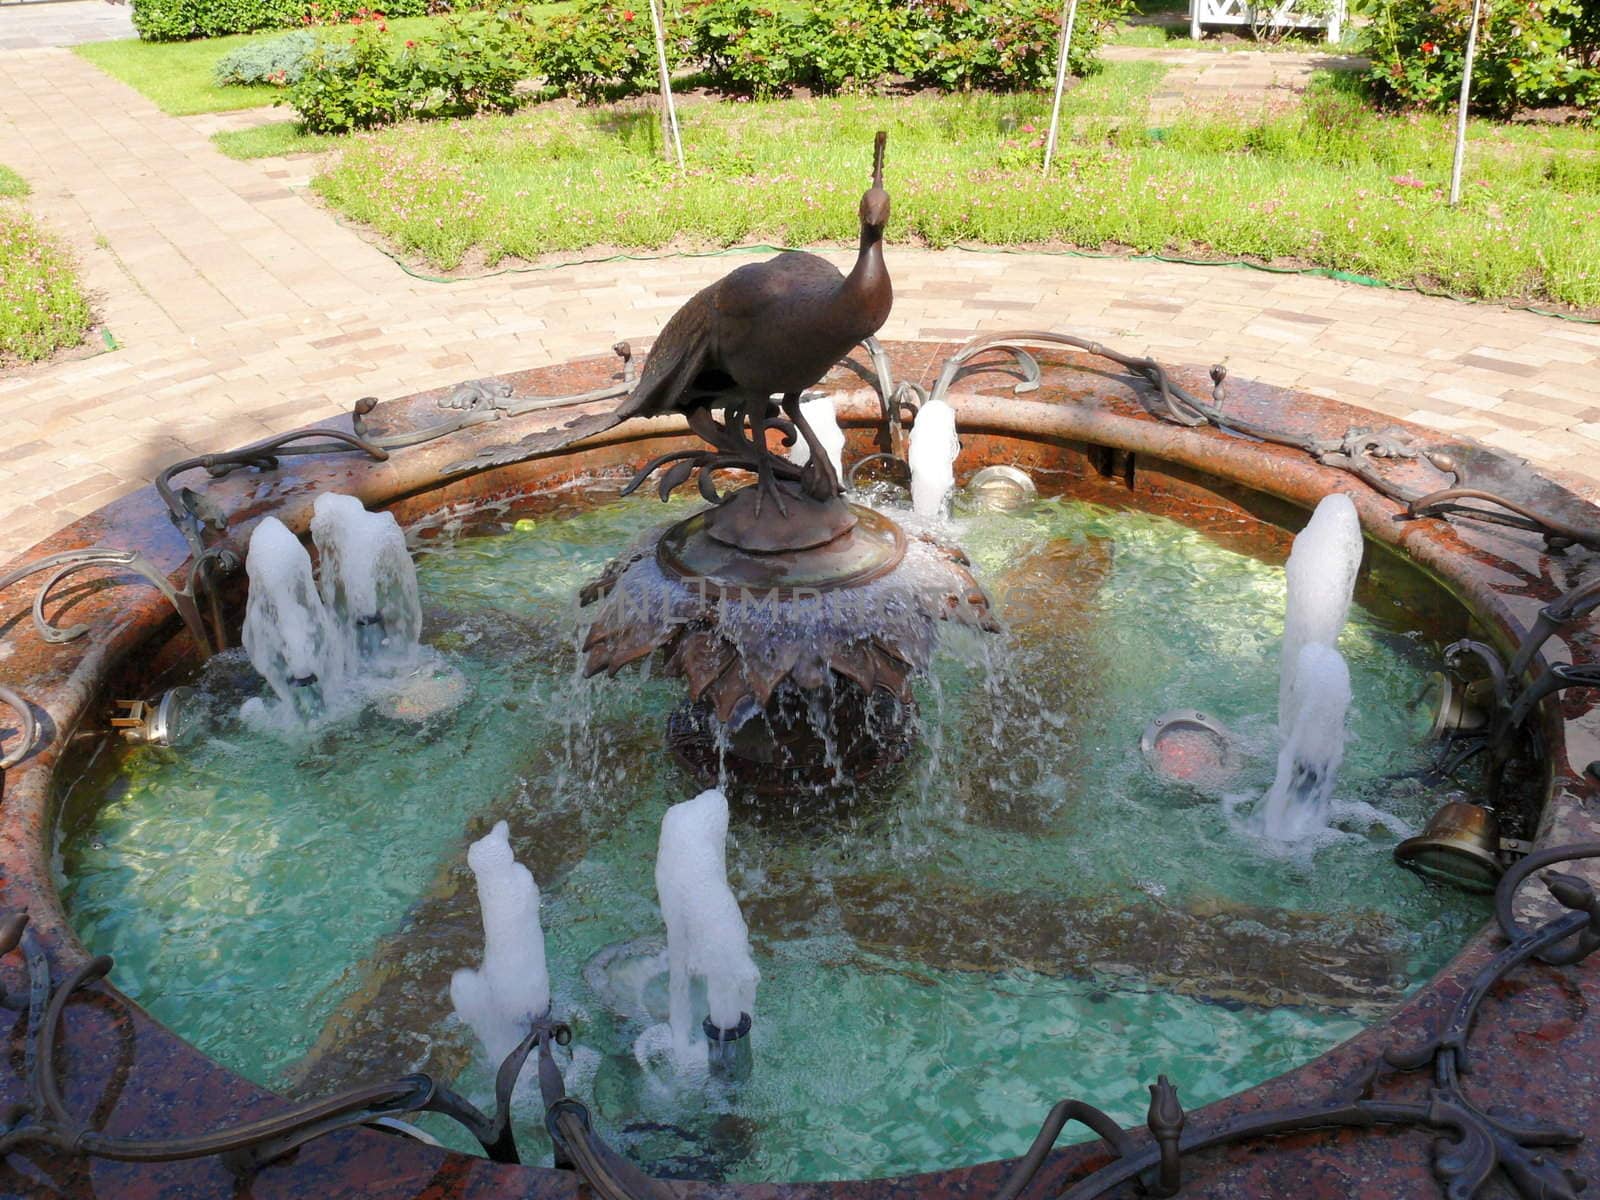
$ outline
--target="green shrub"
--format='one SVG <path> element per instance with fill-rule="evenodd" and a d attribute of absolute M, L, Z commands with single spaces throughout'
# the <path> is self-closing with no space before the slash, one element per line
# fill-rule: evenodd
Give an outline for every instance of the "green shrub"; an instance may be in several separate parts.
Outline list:
<path fill-rule="evenodd" d="M 1597 71 L 1584 62 L 1596 49 L 1586 43 L 1600 7 L 1594 0 L 1485 0 L 1472 76 L 1472 106 L 1500 117 L 1532 105 L 1563 102 L 1593 105 L 1600 98 Z M 1455 104 L 1459 94 L 1472 11 L 1472 0 L 1377 0 L 1372 21 L 1363 32 L 1362 48 L 1372 61 L 1369 79 L 1382 99 L 1440 109 Z"/>
<path fill-rule="evenodd" d="M 916 73 L 924 62 L 915 16 L 907 6 L 878 0 L 826 0 L 813 6 L 799 32 L 803 80 L 823 92 L 877 92 L 893 72 Z"/>
<path fill-rule="evenodd" d="M 919 81 L 949 89 L 987 88 L 1004 91 L 1040 89 L 1053 86 L 1062 7 L 1053 0 L 910 0 L 911 17 L 922 52 L 915 76 Z M 1089 0 L 1078 7 L 1068 65 L 1074 75 L 1086 75 L 1099 70 L 1099 47 L 1106 33 L 1129 8 L 1129 0 Z"/>
<path fill-rule="evenodd" d="M 150 41 L 171 41 L 293 27 L 305 24 L 327 24 L 343 22 L 349 18 L 376 15 L 393 17 L 422 15 L 451 8 L 451 0 L 390 0 L 370 12 L 364 5 L 321 4 L 319 0 L 132 0 L 132 23 L 142 39 Z"/>
<path fill-rule="evenodd" d="M 411 109 L 415 101 L 412 85 L 413 70 L 410 50 L 393 51 L 376 24 L 366 23 L 356 26 L 346 45 L 322 38 L 308 57 L 302 77 L 290 88 L 289 99 L 307 130 L 314 133 L 333 133 L 390 123 Z"/>
<path fill-rule="evenodd" d="M 516 86 L 526 72 L 527 32 L 518 19 L 499 14 L 471 14 L 443 22 L 434 36 L 396 46 L 385 35 L 388 26 L 380 19 L 357 20 L 346 33 L 321 38 L 308 56 L 300 79 L 291 85 L 288 98 L 308 133 L 336 133 L 377 126 L 411 116 L 463 114 L 489 110 L 509 111 L 517 105 Z"/>
<path fill-rule="evenodd" d="M 702 62 L 709 85 L 722 91 L 765 98 L 788 93 L 805 72 L 805 50 L 801 38 L 801 20 L 753 0 L 707 0 L 689 10 L 691 54 Z"/>
<path fill-rule="evenodd" d="M 638 7 L 612 0 L 585 0 L 577 10 L 552 18 L 533 42 L 531 57 L 534 70 L 566 95 L 586 103 L 641 93 L 655 88 L 657 81 L 654 34 L 646 0 L 628 0 Z M 665 38 L 669 68 L 683 62 L 687 31 L 669 15 Z"/>
<path fill-rule="evenodd" d="M 318 35 L 310 29 L 300 29 L 269 40 L 250 42 L 231 51 L 218 60 L 214 69 L 215 82 L 220 86 L 262 84 L 285 86 L 297 82 L 304 72 L 307 60 L 319 43 Z"/>
<path fill-rule="evenodd" d="M 498 13 L 477 13 L 444 21 L 436 35 L 409 46 L 413 76 L 410 86 L 425 110 L 447 110 L 459 112 L 509 111 L 517 105 L 516 86 L 529 71 L 529 31 L 517 18 Z"/>
<path fill-rule="evenodd" d="M 0 363 L 37 361 L 81 341 L 90 323 L 90 309 L 68 253 L 17 203 L 0 201 L 0 298 Z"/>

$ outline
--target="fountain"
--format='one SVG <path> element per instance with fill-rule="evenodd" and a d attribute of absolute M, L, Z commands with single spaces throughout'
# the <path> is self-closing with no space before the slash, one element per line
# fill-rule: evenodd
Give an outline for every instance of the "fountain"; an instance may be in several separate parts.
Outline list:
<path fill-rule="evenodd" d="M 1304 530 L 1296 538 L 1286 567 L 1287 587 L 1284 640 L 1281 659 L 1278 714 L 1280 727 L 1286 737 L 1294 716 L 1291 695 L 1295 691 L 1301 648 L 1311 643 L 1334 647 L 1347 616 L 1364 548 L 1359 519 L 1347 495 L 1338 492 L 1321 500 Z"/>
<path fill-rule="evenodd" d="M 960 451 L 954 410 L 945 402 L 935 401 L 922 406 L 909 440 L 908 462 L 911 476 L 912 507 L 918 516 L 930 519 L 940 515 L 955 484 L 954 466 Z"/>
<path fill-rule="evenodd" d="M 321 561 L 319 592 L 343 647 L 347 669 L 353 673 L 392 672 L 409 664 L 413 659 L 422 626 L 415 571 L 402 531 L 390 513 L 369 513 L 355 497 L 326 492 L 316 499 L 310 530 Z"/>
<path fill-rule="evenodd" d="M 1345 749 L 1345 718 L 1351 699 L 1349 671 L 1339 651 L 1319 642 L 1307 642 L 1298 649 L 1287 703 L 1288 711 L 1274 783 L 1260 805 L 1258 827 L 1265 836 L 1280 842 L 1302 842 L 1323 829 Z"/>
<path fill-rule="evenodd" d="M 959 347 L 876 342 L 888 308 L 881 139 L 850 277 L 798 257 L 718 282 L 675 315 L 638 373 L 630 351 L 353 410 L 351 421 L 172 466 L 133 507 L 159 520 L 80 526 L 0 584 L 45 576 L 0 701 L 18 711 L 0 808 L 0 983 L 14 1008 L 0 1189 L 215 1195 L 244 1186 L 301 1194 L 526 1194 L 585 1186 L 609 1200 L 665 1200 L 661 1178 L 786 1185 L 844 1200 L 911 1188 L 1086 1199 L 1139 1182 L 1155 1195 L 1274 1195 L 1335 1172 L 1394 1195 L 1480 1194 L 1492 1174 L 1523 1196 L 1567 1196 L 1600 1159 L 1553 1124 L 1600 1125 L 1584 1063 L 1600 1048 L 1600 984 L 1580 961 L 1600 944 L 1600 908 L 1581 861 L 1600 857 L 1585 762 L 1600 733 L 1582 702 L 1600 512 L 1485 448 L 1361 426 L 1338 404 L 1129 357 L 1066 334 L 987 335 Z M 108 688 L 164 697 L 192 685 L 200 714 L 181 748 L 99 721 Z M 1483 705 L 1442 747 L 1418 739 L 1407 703 L 1440 660 Z M 1151 745 L 1234 747 L 1229 773 L 1147 771 L 1136 732 L 1173 702 L 1191 715 L 1148 728 Z M 1447 834 L 1484 884 L 1504 872 L 1493 907 L 1394 866 L 1439 864 Z M 421 663 L 454 697 L 412 725 L 365 701 L 370 686 L 410 695 Z M 1322 839 L 1336 779 L 1340 797 L 1429 832 L 1401 842 L 1382 820 Z M 738 324 L 738 304 L 770 286 L 820 322 Z M 1226 820 L 1222 787 L 1261 795 L 1256 832 L 1301 848 L 1281 855 Z M 241 608 L 226 569 L 249 545 L 243 638 L 258 679 L 225 652 Z M 847 493 L 854 466 L 884 455 L 912 486 Z M 692 481 L 707 507 L 661 511 L 627 497 L 652 478 L 662 499 Z M 1207 1146 L 1299 1132 L 1263 1155 L 1204 1155 Z M 1288 556 L 1289 608 L 1277 643 L 1285 531 L 1316 510 Z M 505 423 L 572 408 L 580 415 L 505 441 Z M 238 703 L 248 711 L 315 736 L 263 739 Z M 1324 1140 L 1309 1131 L 1377 1125 L 1414 1132 Z M 1101 1141 L 1049 1153 L 1069 1120 Z M 67 594 L 63 578 L 109 568 L 102 586 Z M 1554 864 L 1543 909 L 1520 884 Z M 669 1030 L 673 1070 L 639 1050 Z M 413 1113 L 449 1153 L 390 1123 Z M 129 551 L 85 544 L 110 528 L 137 540 Z M 1539 661 L 1559 633 L 1576 662 Z M 320 588 L 298 534 L 319 549 Z M 1474 1093 L 1459 1083 L 1472 1039 Z"/>
<path fill-rule="evenodd" d="M 312 721 L 323 714 L 328 690 L 337 685 L 344 673 L 345 659 L 314 583 L 310 557 L 297 538 L 274 517 L 261 521 L 251 538 L 246 568 L 250 579 L 249 602 L 242 633 L 243 644 L 253 666 L 267 682 L 280 702 L 301 721 Z"/>
<path fill-rule="evenodd" d="M 546 1014 L 550 1006 L 550 987 L 539 911 L 541 895 L 530 871 L 514 859 L 507 822 L 502 821 L 468 850 L 468 862 L 476 878 L 478 899 L 483 919 L 484 949 L 480 968 L 456 970 L 450 981 L 450 1000 L 455 1011 L 477 1036 L 490 1063 L 498 1066 L 527 1035 L 535 1019 Z"/>
<path fill-rule="evenodd" d="M 746 925 L 726 878 L 725 845 L 728 828 L 728 803 L 722 792 L 713 789 L 669 809 L 663 818 L 655 878 L 667 930 L 670 1002 L 669 1017 L 674 1051 L 681 1062 L 692 1061 L 695 1029 L 690 1009 L 691 977 L 701 979 L 706 987 L 708 1011 L 703 1028 L 711 1050 L 713 1070 L 748 1074 L 749 1035 L 759 972 L 751 956 Z M 737 1052 L 743 1059 L 743 1067 L 731 1066 Z"/>

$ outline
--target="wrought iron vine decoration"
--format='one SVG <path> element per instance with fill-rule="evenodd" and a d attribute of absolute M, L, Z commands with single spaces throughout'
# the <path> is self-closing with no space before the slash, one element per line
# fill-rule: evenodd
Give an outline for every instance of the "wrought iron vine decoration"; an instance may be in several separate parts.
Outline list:
<path fill-rule="evenodd" d="M 1467 664 L 1476 661 L 1485 673 L 1487 720 L 1484 729 L 1452 735 L 1452 750 L 1439 769 L 1448 778 L 1467 762 L 1487 750 L 1489 762 L 1484 776 L 1491 808 L 1502 791 L 1504 770 L 1514 748 L 1515 736 L 1543 699 L 1572 687 L 1600 688 L 1600 663 L 1546 663 L 1524 687 L 1521 681 L 1551 637 L 1584 621 L 1600 604 L 1600 578 L 1572 589 L 1541 608 L 1535 622 L 1519 644 L 1508 665 L 1492 646 L 1467 638 L 1445 647 L 1446 668 L 1470 690 L 1474 682 L 1468 679 Z"/>
<path fill-rule="evenodd" d="M 1412 1125 L 1444 1135 L 1435 1145 L 1434 1168 L 1448 1200 L 1473 1200 L 1497 1173 L 1522 1200 L 1576 1200 L 1586 1180 L 1546 1156 L 1546 1148 L 1575 1145 L 1584 1134 L 1488 1113 L 1465 1094 L 1461 1078 L 1469 1069 L 1469 1041 L 1482 1003 L 1501 980 L 1531 959 L 1558 966 L 1580 963 L 1600 945 L 1600 905 L 1589 883 L 1577 875 L 1551 871 L 1544 880 L 1551 893 L 1565 911 L 1532 930 L 1519 925 L 1512 910 L 1518 888 L 1533 874 L 1557 864 L 1600 857 L 1600 842 L 1551 848 L 1528 856 L 1504 875 L 1496 893 L 1496 918 L 1509 943 L 1478 971 L 1433 1036 L 1412 1047 L 1391 1047 L 1352 1085 L 1318 1101 L 1238 1115 L 1209 1126 L 1188 1129 L 1174 1089 L 1163 1076 L 1151 1088 L 1150 1143 L 1141 1147 L 1105 1113 L 1080 1101 L 1064 1101 L 1053 1108 L 1033 1144 L 994 1199 L 1018 1200 L 1035 1180 L 1062 1128 L 1073 1119 L 1090 1127 L 1112 1151 L 1114 1161 L 1058 1192 L 1056 1200 L 1093 1200 L 1130 1181 L 1140 1181 L 1151 1195 L 1172 1197 L 1181 1189 L 1181 1156 L 1200 1150 L 1263 1136 L 1322 1129 Z M 1373 1099 L 1372 1086 L 1381 1074 L 1419 1071 L 1430 1067 L 1434 1077 L 1425 1099 L 1406 1101 Z"/>
<path fill-rule="evenodd" d="M 1028 346 L 1059 345 L 1081 349 L 1119 364 L 1145 379 L 1157 391 L 1156 418 L 1187 427 L 1208 424 L 1228 434 L 1299 449 L 1325 464 L 1354 473 L 1380 493 L 1406 505 L 1407 517 L 1455 515 L 1541 532 L 1552 549 L 1577 544 L 1600 550 L 1600 528 L 1582 527 L 1509 496 L 1469 486 L 1447 448 L 1416 448 L 1401 434 L 1352 429 L 1339 439 L 1316 439 L 1271 428 L 1223 413 L 1226 369 L 1214 366 L 1211 402 L 1188 393 L 1154 359 L 1125 355 L 1089 339 L 1045 331 L 1021 331 L 973 337 L 946 361 L 931 391 L 905 380 L 895 381 L 889 356 L 874 337 L 864 341 L 881 404 L 887 450 L 851 465 L 852 482 L 865 464 L 885 459 L 904 466 L 906 452 L 905 419 L 930 399 L 944 399 L 955 380 L 990 366 L 973 361 L 987 352 L 1008 352 L 1023 377 L 1013 390 L 1020 394 L 1037 389 L 1042 373 Z M 175 483 L 179 476 L 200 468 L 216 479 L 240 469 L 274 470 L 284 457 L 359 452 L 383 462 L 392 450 L 424 444 L 484 423 L 623 396 L 637 377 L 630 344 L 621 341 L 612 348 L 622 362 L 621 382 L 569 396 L 514 396 L 508 383 L 492 380 L 467 381 L 437 403 L 457 415 L 420 429 L 380 433 L 367 423 L 378 401 L 366 396 L 354 405 L 351 431 L 320 427 L 271 437 L 228 452 L 191 457 L 169 465 L 155 479 L 155 487 L 193 553 L 186 587 L 174 589 L 137 553 L 106 548 L 69 552 L 84 561 L 52 576 L 34 600 L 35 623 L 46 641 L 59 642 L 82 635 L 84 626 L 58 631 L 42 617 L 43 599 L 64 576 L 91 565 L 123 566 L 141 575 L 168 595 L 204 654 L 228 645 L 214 574 L 238 569 L 237 557 L 212 550 L 210 537 L 226 529 L 228 517 L 201 492 Z M 1375 467 L 1376 459 L 1420 457 L 1456 478 L 1456 486 L 1426 494 L 1415 493 L 1384 477 Z M 0 578 L 0 589 L 67 560 L 53 555 Z M 201 603 L 207 605 L 211 630 L 197 616 Z M 1469 499 L 1496 506 L 1486 510 Z"/>
<path fill-rule="evenodd" d="M 0 1005 L 27 1012 L 23 1061 L 27 1098 L 0 1112 L 0 1158 L 39 1145 L 70 1154 L 129 1162 L 165 1162 L 215 1156 L 241 1178 L 325 1134 L 403 1113 L 436 1112 L 452 1119 L 472 1133 L 492 1161 L 521 1162 L 509 1115 L 512 1092 L 528 1058 L 537 1055 L 537 1072 L 558 1167 L 577 1170 L 603 1200 L 671 1200 L 671 1193 L 612 1151 L 594 1133 L 585 1106 L 567 1095 L 551 1047 L 570 1043 L 570 1028 L 546 1015 L 532 1022 L 529 1032 L 500 1066 L 496 1076 L 494 1113 L 489 1115 L 424 1072 L 357 1087 L 265 1117 L 201 1134 L 156 1138 L 107 1134 L 71 1114 L 66 1104 L 57 1059 L 58 1036 L 71 1000 L 110 972 L 113 959 L 102 954 L 55 983 L 49 961 L 24 912 L 0 920 L 0 958 L 21 947 L 29 984 L 23 995 L 0 995 Z"/>
<path fill-rule="evenodd" d="M 1600 551 L 1600 526 L 1581 526 L 1516 497 L 1472 485 L 1458 452 L 1447 446 L 1419 446 L 1410 435 L 1396 428 L 1379 431 L 1353 427 L 1338 439 L 1314 438 L 1225 413 L 1227 370 L 1219 364 L 1209 369 L 1212 386 L 1210 401 L 1195 396 L 1173 380 L 1167 370 L 1153 358 L 1125 355 L 1093 340 L 1047 331 L 1026 330 L 982 335 L 969 340 L 945 362 L 930 394 L 916 385 L 894 381 L 887 356 L 877 347 L 869 346 L 891 440 L 890 455 L 904 459 L 904 452 L 893 432 L 899 427 L 901 406 L 907 398 L 944 399 L 951 385 L 966 375 L 989 367 L 973 362 L 982 354 L 999 351 L 1010 354 L 1024 377 L 1014 390 L 1019 394 L 1036 388 L 1042 372 L 1029 347 L 1060 345 L 1082 350 L 1131 370 L 1156 390 L 1156 402 L 1151 414 L 1162 421 L 1186 427 L 1209 425 L 1229 435 L 1300 450 L 1325 465 L 1354 474 L 1382 495 L 1406 506 L 1407 519 L 1452 515 L 1538 532 L 1553 551 L 1577 544 Z M 1453 479 L 1452 486 L 1426 493 L 1404 487 L 1377 470 L 1377 460 L 1419 458 Z"/>
<path fill-rule="evenodd" d="M 1531 854 L 1505 876 L 1497 895 L 1497 916 L 1510 944 L 1479 972 L 1436 1038 L 1411 1051 L 1390 1051 L 1355 1087 L 1316 1103 L 1251 1114 L 1200 1128 L 1188 1128 L 1176 1092 L 1163 1075 L 1151 1089 L 1150 1144 L 1141 1146 L 1102 1111 L 1076 1100 L 1059 1103 L 995 1200 L 1015 1200 L 1031 1186 L 1065 1124 L 1076 1119 L 1097 1132 L 1116 1160 L 1063 1191 L 1058 1200 L 1088 1200 L 1136 1178 L 1154 1195 L 1175 1195 L 1181 1184 L 1183 1154 L 1260 1135 L 1319 1128 L 1414 1124 L 1450 1135 L 1435 1161 L 1450 1200 L 1470 1200 L 1498 1169 L 1524 1197 L 1573 1198 L 1580 1183 L 1537 1151 L 1578 1141 L 1579 1134 L 1510 1122 L 1477 1109 L 1459 1087 L 1478 1006 L 1496 983 L 1529 959 L 1576 964 L 1600 945 L 1600 906 L 1586 881 L 1553 872 L 1547 886 L 1567 912 L 1530 931 L 1517 926 L 1510 910 L 1517 889 L 1533 872 L 1557 863 L 1600 856 L 1600 842 Z M 519 1160 L 509 1121 L 510 1092 L 527 1058 L 535 1055 L 558 1165 L 574 1167 L 605 1200 L 667 1200 L 671 1192 L 608 1148 L 593 1132 L 584 1106 L 567 1096 L 550 1046 L 567 1042 L 570 1032 L 546 1014 L 499 1068 L 492 1117 L 423 1073 L 360 1088 L 210 1134 L 151 1140 L 106 1135 L 71 1116 L 64 1104 L 53 1051 L 71 998 L 108 974 L 112 960 L 102 955 L 55 984 L 43 949 L 20 913 L 0 924 L 0 957 L 21 947 L 29 978 L 25 1058 L 28 1099 L 0 1114 L 0 1156 L 38 1143 L 73 1153 L 145 1163 L 218 1155 L 244 1174 L 323 1134 L 397 1113 L 441 1112 L 469 1129 L 496 1161 Z M 1401 436 L 1353 429 L 1340 439 L 1312 439 L 1224 414 L 1226 370 L 1214 367 L 1210 402 L 1187 393 L 1154 359 L 1125 356 L 1093 341 L 1063 334 L 1025 331 L 974 338 L 946 360 L 931 391 L 893 377 L 888 356 L 874 338 L 866 342 L 881 403 L 888 452 L 871 458 L 905 461 L 904 418 L 930 399 L 943 399 L 957 378 L 990 367 L 973 361 L 986 352 L 1008 353 L 1020 375 L 1018 394 L 1038 388 L 1041 370 L 1028 345 L 1065 345 L 1106 358 L 1139 375 L 1155 389 L 1157 418 L 1188 427 L 1208 424 L 1227 434 L 1292 447 L 1356 476 L 1406 507 L 1407 517 L 1451 514 L 1537 531 L 1553 550 L 1575 543 L 1600 550 L 1600 529 L 1581 528 L 1513 498 L 1465 485 L 1451 456 L 1439 449 L 1416 448 Z M 634 379 L 631 348 L 619 342 L 623 383 L 567 397 L 513 397 L 508 386 L 488 380 L 465 383 L 439 404 L 458 415 L 421 429 L 378 434 L 366 423 L 377 402 L 365 397 L 354 406 L 351 431 L 320 428 L 269 438 L 227 453 L 185 459 L 163 470 L 155 486 L 193 552 L 186 584 L 180 590 L 139 553 L 98 547 L 47 556 L 0 578 L 0 590 L 34 574 L 49 573 L 33 602 L 34 625 L 47 643 L 81 637 L 88 626 L 57 627 L 43 616 L 47 597 L 66 577 L 91 567 L 119 568 L 142 577 L 169 599 L 204 654 L 226 643 L 212 572 L 237 570 L 237 557 L 207 542 L 228 520 L 201 492 L 173 484 L 178 475 L 201 468 L 216 478 L 242 468 L 272 470 L 283 457 L 356 451 L 382 462 L 395 449 L 419 445 L 486 422 L 625 395 Z M 1595 666 L 1552 665 L 1518 694 L 1511 690 L 1550 635 L 1600 606 L 1600 582 L 1576 589 L 1546 607 L 1509 665 L 1477 643 L 1457 643 L 1455 656 L 1476 655 L 1495 681 L 1496 723 L 1471 752 L 1503 745 L 1540 700 L 1568 685 L 1600 686 Z M 1456 479 L 1456 487 L 1414 495 L 1383 476 L 1374 460 L 1421 456 Z M 1430 1066 L 1435 1079 L 1427 1101 L 1376 1101 L 1370 1087 L 1381 1071 L 1414 1071 Z M 22 745 L 0 761 L 7 768 L 27 753 L 38 733 L 26 699 L 0 687 L 0 702 L 17 710 Z M 211 606 L 214 638 L 199 610 L 202 597 Z"/>
<path fill-rule="evenodd" d="M 1559 864 L 1600 857 L 1600 843 L 1580 843 L 1536 852 L 1507 872 L 1496 893 L 1496 917 L 1508 944 L 1478 971 L 1431 1037 L 1412 1047 L 1391 1047 L 1351 1085 L 1317 1101 L 1239 1115 L 1210 1125 L 1192 1126 L 1165 1075 L 1152 1086 L 1146 1145 L 1093 1105 L 1070 1099 L 1054 1105 L 1028 1152 L 1018 1160 L 993 1200 L 1017 1200 L 1031 1189 L 1065 1125 L 1076 1120 L 1096 1133 L 1112 1153 L 1113 1161 L 1061 1190 L 1055 1200 L 1092 1200 L 1134 1180 L 1153 1196 L 1174 1196 L 1182 1190 L 1183 1157 L 1200 1150 L 1264 1136 L 1322 1129 L 1412 1125 L 1445 1135 L 1435 1147 L 1435 1169 L 1448 1200 L 1473 1200 L 1498 1172 L 1523 1200 L 1576 1200 L 1584 1179 L 1546 1156 L 1545 1149 L 1576 1144 L 1583 1134 L 1488 1113 L 1465 1094 L 1461 1078 L 1469 1069 L 1469 1042 L 1482 1004 L 1497 984 L 1531 959 L 1559 967 L 1580 963 L 1600 946 L 1600 903 L 1586 879 L 1552 870 L 1544 882 L 1564 911 L 1529 930 L 1513 914 L 1517 890 L 1534 873 Z M 445 1114 L 471 1132 L 494 1161 L 517 1163 L 521 1158 L 510 1122 L 510 1096 L 528 1057 L 537 1056 L 537 1073 L 557 1167 L 576 1171 L 603 1200 L 671 1200 L 674 1192 L 611 1149 L 594 1133 L 586 1107 L 567 1094 L 551 1046 L 568 1044 L 571 1030 L 545 1013 L 497 1070 L 492 1117 L 425 1073 L 358 1087 L 275 1114 L 202 1134 L 153 1139 L 105 1134 L 67 1111 L 55 1049 L 71 1000 L 111 971 L 111 957 L 97 956 L 56 984 L 40 942 L 19 912 L 0 921 L 0 958 L 21 948 L 29 981 L 25 995 L 0 997 L 0 1003 L 27 1011 L 23 1061 L 27 1098 L 0 1113 L 0 1158 L 38 1144 L 65 1153 L 132 1162 L 159 1162 L 216 1156 L 241 1177 L 325 1134 L 400 1114 L 427 1111 Z M 1375 1100 L 1371 1088 L 1381 1074 L 1433 1069 L 1426 1099 Z"/>

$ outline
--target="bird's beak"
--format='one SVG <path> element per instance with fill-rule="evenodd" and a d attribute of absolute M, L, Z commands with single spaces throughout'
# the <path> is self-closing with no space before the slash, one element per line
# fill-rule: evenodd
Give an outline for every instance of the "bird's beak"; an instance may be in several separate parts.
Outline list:
<path fill-rule="evenodd" d="M 882 189 L 883 184 L 883 169 L 887 136 L 886 131 L 880 131 L 876 133 L 874 146 L 873 187 Z"/>

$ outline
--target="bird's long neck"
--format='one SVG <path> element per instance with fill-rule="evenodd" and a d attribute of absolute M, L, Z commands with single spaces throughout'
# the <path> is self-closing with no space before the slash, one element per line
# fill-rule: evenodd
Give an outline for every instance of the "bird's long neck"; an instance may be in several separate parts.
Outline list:
<path fill-rule="evenodd" d="M 862 225 L 857 259 L 841 290 L 860 311 L 863 319 L 872 323 L 871 332 L 875 332 L 887 318 L 892 299 L 892 288 L 883 256 L 882 229 L 867 225 Z"/>

